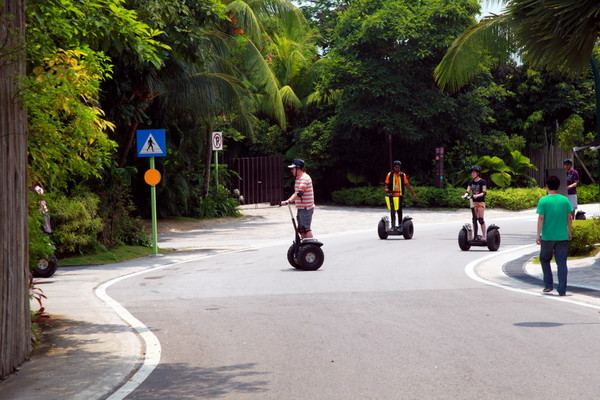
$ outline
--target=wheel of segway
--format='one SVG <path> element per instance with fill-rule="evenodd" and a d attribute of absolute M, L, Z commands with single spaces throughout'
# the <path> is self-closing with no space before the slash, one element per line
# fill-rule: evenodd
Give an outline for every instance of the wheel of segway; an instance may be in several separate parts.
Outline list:
<path fill-rule="evenodd" d="M 322 265 L 324 261 L 324 254 L 321 247 L 314 245 L 308 244 L 306 245 L 302 245 L 298 251 L 297 257 L 297 261 L 300 269 L 313 271 L 319 269 Z"/>
<path fill-rule="evenodd" d="M 403 222 L 402 227 L 402 232 L 404 239 L 408 239 L 407 240 L 412 238 L 414 233 L 414 228 L 413 224 L 411 220 L 408 220 Z"/>
<path fill-rule="evenodd" d="M 298 263 L 296 261 L 294 257 L 294 245 L 292 244 L 288 250 L 287 253 L 287 258 L 290 265 L 297 269 L 300 269 L 300 267 Z"/>
<path fill-rule="evenodd" d="M 58 266 L 58 262 L 57 258 L 52 254 L 49 259 L 40 259 L 37 266 L 33 268 L 32 272 L 34 277 L 44 278 L 48 278 L 52 276 L 56 271 Z"/>
<path fill-rule="evenodd" d="M 386 225 L 386 223 L 384 219 L 381 219 L 378 224 L 378 226 L 377 230 L 379 238 L 383 240 L 387 239 L 388 235 Z"/>
<path fill-rule="evenodd" d="M 468 239 L 468 234 L 467 229 L 463 227 L 459 232 L 458 238 L 458 242 L 460 249 L 464 251 L 468 251 L 469 250 L 471 246 Z"/>
<path fill-rule="evenodd" d="M 499 249 L 501 240 L 500 234 L 498 230 L 496 229 L 492 229 L 487 232 L 486 242 L 487 246 L 490 251 L 496 251 Z"/>

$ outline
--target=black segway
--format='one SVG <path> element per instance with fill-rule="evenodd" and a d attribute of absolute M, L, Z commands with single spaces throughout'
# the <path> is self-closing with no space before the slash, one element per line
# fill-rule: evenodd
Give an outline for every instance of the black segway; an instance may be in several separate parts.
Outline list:
<path fill-rule="evenodd" d="M 470 223 L 466 223 L 459 232 L 458 239 L 458 243 L 461 250 L 468 251 L 473 246 L 487 246 L 490 251 L 497 251 L 500 246 L 501 239 L 498 225 L 492 224 L 486 228 L 486 240 L 481 240 L 482 236 L 478 235 L 474 238 L 473 228 Z M 470 206 L 472 213 L 474 223 L 476 223 L 476 212 L 474 206 L 472 197 L 469 196 Z"/>
<path fill-rule="evenodd" d="M 385 216 L 381 218 L 378 224 L 377 230 L 379 238 L 383 240 L 387 239 L 388 235 L 401 235 L 407 240 L 412 238 L 414 233 L 414 227 L 412 221 L 412 217 L 404 216 L 400 224 L 396 227 L 396 207 L 399 207 L 399 199 L 398 201 L 398 206 L 394 200 L 399 198 L 394 198 L 390 193 L 386 198 L 390 212 L 390 217 Z"/>
<path fill-rule="evenodd" d="M 287 205 L 291 216 L 295 234 L 295 238 L 293 243 L 288 250 L 287 257 L 290 264 L 296 269 L 313 271 L 319 269 L 322 265 L 324 261 L 324 254 L 321 248 L 323 243 L 314 238 L 307 238 L 301 239 L 296 220 L 292 212 L 290 204 Z"/>

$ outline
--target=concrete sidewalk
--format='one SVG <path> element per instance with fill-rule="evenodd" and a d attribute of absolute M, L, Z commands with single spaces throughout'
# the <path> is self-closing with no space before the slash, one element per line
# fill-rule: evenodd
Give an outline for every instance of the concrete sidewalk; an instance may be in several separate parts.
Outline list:
<path fill-rule="evenodd" d="M 0 400 L 107 399 L 116 400 L 124 397 L 112 393 L 131 379 L 144 360 L 145 349 L 139 336 L 116 312 L 97 296 L 97 289 L 108 281 L 134 273 L 206 255 L 275 243 L 291 243 L 293 234 L 290 215 L 287 208 L 264 205 L 252 205 L 242 207 L 243 217 L 218 224 L 209 229 L 164 233 L 159 236 L 159 247 L 180 250 L 161 257 L 149 257 L 109 265 L 60 268 L 52 278 L 38 280 L 47 298 L 44 304 L 55 325 L 44 334 L 44 344 L 34 351 L 30 359 L 15 373 L 0 383 Z M 313 229 L 319 238 L 346 232 L 371 230 L 375 238 L 377 222 L 388 210 L 327 206 L 320 206 L 315 213 Z M 535 253 L 537 247 L 533 244 L 516 252 L 490 254 L 490 258 L 477 264 L 475 272 L 488 282 L 540 292 L 542 288 L 525 284 L 507 276 L 502 270 L 505 263 L 521 256 Z M 600 262 L 597 258 L 569 262 L 569 285 L 581 285 L 600 291 Z M 459 225 L 470 220 L 470 210 L 442 211 L 407 209 L 404 214 L 414 217 L 417 232 L 419 225 L 455 221 Z M 516 217 L 535 217 L 535 209 L 516 212 L 490 209 L 485 211 L 487 221 Z M 599 204 L 580 206 L 590 216 L 600 213 Z M 534 276 L 539 275 L 539 266 L 526 264 L 527 273 Z"/>

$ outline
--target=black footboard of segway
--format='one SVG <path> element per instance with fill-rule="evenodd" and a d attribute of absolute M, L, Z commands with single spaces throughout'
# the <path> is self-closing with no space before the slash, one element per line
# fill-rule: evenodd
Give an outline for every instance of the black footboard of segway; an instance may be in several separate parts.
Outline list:
<path fill-rule="evenodd" d="M 315 238 L 305 238 L 301 240 L 300 246 L 310 244 L 321 247 L 324 244 Z"/>

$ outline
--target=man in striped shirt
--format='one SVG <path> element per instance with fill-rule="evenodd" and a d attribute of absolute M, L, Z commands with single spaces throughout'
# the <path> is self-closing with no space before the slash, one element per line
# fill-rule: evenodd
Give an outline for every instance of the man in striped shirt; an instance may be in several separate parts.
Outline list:
<path fill-rule="evenodd" d="M 301 238 L 313 238 L 311 227 L 312 218 L 315 206 L 314 201 L 314 192 L 311 177 L 304 171 L 305 165 L 304 160 L 296 159 L 288 167 L 291 173 L 295 178 L 294 193 L 288 199 L 281 202 L 282 206 L 295 202 L 297 213 L 298 228 Z"/>

